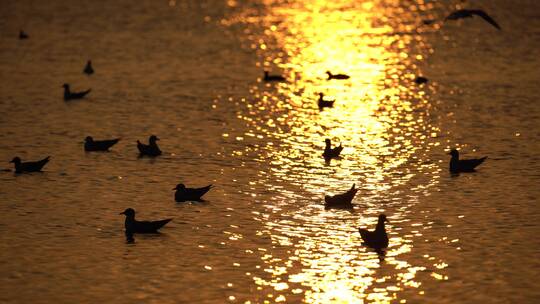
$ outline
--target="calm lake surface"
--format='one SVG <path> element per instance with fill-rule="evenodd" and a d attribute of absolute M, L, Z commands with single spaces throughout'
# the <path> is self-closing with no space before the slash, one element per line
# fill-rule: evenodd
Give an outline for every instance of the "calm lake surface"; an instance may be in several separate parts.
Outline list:
<path fill-rule="evenodd" d="M 5 170 L 0 174 L 0 303 L 539 303 L 540 197 L 540 1 L 341 1 L 215 0 L 193 1 L 65 1 L 0 1 L 0 169 L 13 169 L 8 163 L 15 155 L 30 161 L 52 156 L 43 173 L 19 175 Z M 136 235 L 134 244 L 125 242 L 123 216 L 117 214 L 130 206 L 136 210 L 138 219 L 175 218 L 157 235 Z M 373 228 L 380 213 L 387 214 L 390 245 L 384 257 L 363 246 L 357 228 Z M 459 147 L 464 157 L 490 157 L 476 172 L 452 177 L 448 171 L 449 149 Z M 214 184 L 204 203 L 174 203 L 172 187 L 181 182 L 192 188 Z M 323 196 L 346 191 L 354 182 L 360 190 L 353 202 L 355 210 L 325 210 Z M 454 9 L 483 8 L 503 27 L 501 32 L 478 17 L 444 23 L 440 22 Z M 155 159 L 137 158 L 136 139 L 146 142 L 149 135 L 158 134 L 164 155 Z M 89 134 L 96 139 L 123 138 L 109 153 L 84 153 L 83 140 Z M 326 137 L 345 147 L 341 158 L 326 165 L 321 155 Z M 61 84 L 70 83 L 73 90 L 93 89 L 86 99 L 64 103 Z M 316 104 L 319 92 L 336 101 L 334 108 L 319 111 Z M 263 70 L 286 76 L 287 82 L 269 84 L 262 81 Z M 326 80 L 326 70 L 351 75 L 349 80 Z M 91 58 L 96 73 L 89 77 L 81 73 L 87 60 Z M 418 74 L 430 78 L 428 84 L 416 85 L 413 80 Z M 29 40 L 17 40 L 20 28 L 29 33 Z"/>

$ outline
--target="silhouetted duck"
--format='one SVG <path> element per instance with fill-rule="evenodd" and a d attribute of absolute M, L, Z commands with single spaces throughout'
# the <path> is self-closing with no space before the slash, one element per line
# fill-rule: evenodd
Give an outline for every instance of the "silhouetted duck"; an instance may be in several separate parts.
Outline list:
<path fill-rule="evenodd" d="M 364 245 L 368 246 L 375 249 L 382 249 L 388 247 L 389 240 L 385 228 L 385 222 L 387 222 L 386 215 L 382 214 L 378 216 L 378 221 L 374 231 L 368 231 L 367 229 L 359 228 L 359 232 L 363 240 Z"/>
<path fill-rule="evenodd" d="M 148 145 L 141 143 L 138 139 L 137 142 L 137 147 L 140 153 L 140 156 L 147 156 L 154 157 L 158 156 L 162 154 L 162 152 L 156 142 L 160 139 L 156 136 L 152 134 L 149 138 L 149 143 Z"/>
<path fill-rule="evenodd" d="M 28 39 L 29 37 L 29 35 L 22 30 L 20 30 L 19 35 L 19 39 L 21 40 Z"/>
<path fill-rule="evenodd" d="M 421 76 L 417 76 L 414 81 L 415 83 L 421 85 L 419 84 L 424 84 L 428 82 L 428 78 Z"/>
<path fill-rule="evenodd" d="M 157 233 L 159 229 L 165 225 L 172 220 L 172 218 L 168 219 L 153 221 L 137 221 L 135 218 L 135 210 L 131 208 L 127 208 L 124 212 L 120 213 L 126 215 L 125 223 L 126 235 L 131 235 L 134 233 Z"/>
<path fill-rule="evenodd" d="M 107 140 L 94 140 L 91 136 L 87 136 L 85 139 L 84 147 L 85 151 L 107 151 L 120 140 L 119 138 L 115 139 Z"/>
<path fill-rule="evenodd" d="M 202 196 L 208 192 L 212 187 L 212 185 L 211 184 L 205 187 L 197 188 L 186 188 L 184 184 L 179 184 L 172 190 L 176 190 L 175 195 L 175 201 L 177 202 L 194 201 L 203 201 Z"/>
<path fill-rule="evenodd" d="M 325 139 L 325 148 L 323 153 L 323 157 L 327 160 L 330 160 L 331 158 L 335 158 L 339 157 L 340 153 L 342 152 L 343 148 L 341 144 L 338 146 L 334 148 L 331 147 L 331 140 L 329 139 Z"/>
<path fill-rule="evenodd" d="M 326 71 L 326 73 L 328 76 L 327 80 L 336 79 L 340 80 L 349 79 L 350 77 L 349 75 L 343 74 L 333 74 L 329 71 Z"/>
<path fill-rule="evenodd" d="M 488 15 L 485 11 L 477 9 L 461 9 L 453 12 L 446 17 L 445 20 L 456 20 L 464 18 L 470 18 L 474 16 L 475 15 L 479 16 L 496 28 L 501 31 L 500 27 L 495 20 Z"/>
<path fill-rule="evenodd" d="M 71 92 L 70 89 L 70 85 L 68 84 L 63 84 L 64 92 L 64 100 L 67 101 L 77 99 L 81 99 L 85 97 L 91 90 L 91 89 L 85 90 L 87 91 L 77 92 Z"/>
<path fill-rule="evenodd" d="M 358 189 L 355 188 L 355 184 L 353 184 L 351 188 L 346 192 L 341 194 L 333 195 L 335 196 L 325 195 L 325 207 L 330 208 L 334 207 L 341 208 L 352 208 L 352 200 L 356 194 L 358 190 Z"/>
<path fill-rule="evenodd" d="M 90 75 L 94 73 L 94 70 L 92 66 L 91 60 L 88 60 L 86 65 L 83 71 L 83 73 L 86 73 L 84 74 Z"/>
<path fill-rule="evenodd" d="M 318 106 L 321 111 L 323 109 L 327 107 L 329 108 L 334 106 L 335 100 L 330 101 L 324 100 L 324 95 L 323 93 L 319 93 Z"/>
<path fill-rule="evenodd" d="M 10 163 L 14 163 L 15 169 L 15 173 L 34 172 L 38 172 L 49 162 L 50 156 L 47 157 L 41 160 L 33 162 L 22 162 L 20 158 L 18 157 L 14 157 L 10 162 Z"/>
<path fill-rule="evenodd" d="M 263 80 L 267 82 L 279 82 L 287 80 L 284 77 L 280 75 L 269 75 L 269 73 L 268 71 L 264 71 L 264 76 Z"/>
<path fill-rule="evenodd" d="M 452 149 L 450 153 L 451 157 L 449 168 L 450 172 L 454 173 L 465 172 L 474 172 L 475 167 L 479 166 L 482 163 L 487 159 L 487 156 L 479 159 L 470 159 L 460 160 L 459 158 L 459 154 L 458 150 L 454 149 Z"/>

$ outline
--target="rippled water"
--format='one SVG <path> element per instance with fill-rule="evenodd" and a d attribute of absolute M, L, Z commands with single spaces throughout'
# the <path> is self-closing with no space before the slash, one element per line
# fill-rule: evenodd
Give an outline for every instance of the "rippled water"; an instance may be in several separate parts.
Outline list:
<path fill-rule="evenodd" d="M 538 282 L 539 230 L 540 130 L 539 81 L 540 11 L 537 1 L 374 1 L 94 1 L 76 4 L 61 0 L 4 2 L 0 3 L 0 158 L 6 162 L 16 155 L 28 160 L 53 156 L 44 173 L 22 175 L 0 172 L 0 270 L 0 302 L 13 303 L 262 303 L 266 302 L 351 303 L 535 303 L 540 301 Z M 128 207 L 136 208 L 140 219 L 175 218 L 159 235 L 137 236 L 132 244 L 125 243 L 121 211 Z M 379 212 L 389 217 L 390 245 L 384 257 L 361 245 L 357 227 L 373 227 Z M 459 147 L 464 157 L 490 156 L 476 173 L 451 176 L 447 170 L 449 148 Z M 500 32 L 478 18 L 442 24 L 439 20 L 459 7 L 484 7 L 504 29 Z M 172 189 L 179 181 L 191 186 L 215 185 L 203 203 L 175 204 Z M 324 210 L 323 195 L 347 190 L 354 183 L 360 188 L 352 210 Z M 155 159 L 137 159 L 135 140 L 146 140 L 150 134 L 158 134 L 164 155 Z M 84 153 L 81 143 L 87 134 L 96 138 L 123 137 L 110 153 Z M 325 163 L 321 155 L 326 137 L 345 146 L 341 159 Z M 68 81 L 74 90 L 93 88 L 88 99 L 63 103 L 61 85 Z M 287 82 L 269 84 L 261 81 L 263 69 L 286 76 Z M 336 101 L 334 108 L 319 111 L 316 104 L 319 92 Z M 326 80 L 326 70 L 351 75 L 349 80 Z M 81 73 L 87 59 L 92 59 L 96 73 L 91 78 Z M 419 74 L 431 79 L 427 85 L 416 85 L 413 80 Z M 19 42 L 16 34 L 22 27 L 31 39 Z"/>

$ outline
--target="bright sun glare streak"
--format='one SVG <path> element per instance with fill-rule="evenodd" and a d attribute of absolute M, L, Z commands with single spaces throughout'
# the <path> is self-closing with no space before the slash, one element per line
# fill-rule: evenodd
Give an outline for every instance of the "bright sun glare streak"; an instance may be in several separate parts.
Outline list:
<path fill-rule="evenodd" d="M 263 219 L 274 244 L 295 247 L 287 261 L 265 257 L 266 271 L 272 274 L 272 280 L 256 279 L 257 285 L 274 287 L 277 296 L 295 284 L 304 293 L 303 301 L 310 303 L 386 303 L 398 299 L 397 292 L 410 288 L 419 288 L 422 284 L 416 280 L 416 273 L 426 268 L 412 265 L 401 258 L 412 250 L 412 240 L 391 231 L 390 247 L 384 261 L 385 267 L 391 266 L 395 269 L 392 273 L 379 272 L 382 263 L 378 255 L 362 246 L 354 226 L 373 227 L 378 213 L 387 209 L 380 204 L 394 188 L 404 187 L 415 174 L 402 169 L 417 149 L 426 149 L 433 144 L 427 138 L 436 136 L 438 130 L 428 124 L 429 106 L 424 90 L 414 85 L 415 61 L 425 58 L 425 54 L 413 54 L 412 44 L 425 45 L 421 36 L 405 33 L 413 28 L 403 20 L 419 21 L 405 13 L 395 1 L 379 1 L 360 3 L 356 1 L 311 1 L 298 2 L 264 1 L 268 9 L 264 17 L 239 16 L 239 22 L 263 24 L 264 33 L 251 35 L 253 46 L 264 60 L 262 67 L 275 73 L 282 71 L 289 81 L 279 84 L 258 85 L 251 90 L 258 100 L 256 106 L 248 105 L 249 115 L 242 116 L 257 130 L 252 132 L 280 140 L 279 148 L 270 143 L 264 149 L 274 177 L 298 186 L 317 199 L 307 201 L 284 189 L 265 204 L 271 214 L 281 214 L 271 220 Z M 361 222 L 354 214 L 323 211 L 322 198 L 325 193 L 344 191 L 353 183 L 361 186 L 361 198 L 354 199 L 365 211 Z M 344 144 L 341 160 L 324 166 L 321 155 L 325 137 Z M 316 104 L 318 92 L 336 101 L 334 108 L 319 111 Z M 390 217 L 393 223 L 407 222 L 405 208 L 398 208 Z M 352 77 L 348 80 L 327 80 L 326 70 L 336 73 L 346 73 Z M 280 208 L 290 203 L 303 204 L 302 208 Z M 409 9 L 427 9 L 422 5 Z M 249 117 L 263 118 L 263 123 Z M 390 23 L 399 16 L 404 19 Z"/>

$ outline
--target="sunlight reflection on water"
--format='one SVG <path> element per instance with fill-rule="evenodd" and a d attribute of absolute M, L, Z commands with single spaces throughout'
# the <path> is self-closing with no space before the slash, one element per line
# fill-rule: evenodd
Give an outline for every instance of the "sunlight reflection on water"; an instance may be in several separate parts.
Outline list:
<path fill-rule="evenodd" d="M 247 114 L 241 115 L 254 129 L 245 135 L 280 139 L 278 147 L 270 140 L 259 160 L 270 163 L 272 174 L 260 182 L 269 185 L 283 179 L 302 188 L 307 198 L 275 186 L 274 190 L 280 194 L 261 202 L 272 216 L 261 217 L 274 243 L 285 246 L 295 246 L 287 260 L 273 259 L 271 255 L 262 256 L 268 272 L 272 274 L 272 280 L 254 279 L 258 285 L 274 287 L 276 297 L 280 297 L 295 282 L 299 287 L 288 292 L 303 295 L 305 302 L 318 303 L 388 302 L 399 298 L 398 292 L 415 287 L 421 295 L 421 284 L 415 273 L 425 271 L 427 267 L 407 262 L 405 254 L 411 252 L 414 238 L 422 235 L 418 230 L 404 235 L 401 226 L 408 222 L 407 209 L 416 202 L 413 194 L 408 202 L 389 201 L 389 193 L 398 192 L 417 174 L 408 168 L 436 173 L 439 166 L 423 162 L 418 155 L 439 144 L 435 139 L 440 131 L 429 123 L 429 86 L 419 86 L 414 83 L 417 62 L 423 60 L 430 51 L 429 44 L 418 34 L 399 35 L 394 33 L 412 31 L 401 8 L 380 2 L 367 3 L 311 1 L 289 5 L 267 0 L 268 15 L 260 18 L 251 16 L 249 9 L 227 23 L 251 23 L 251 45 L 263 60 L 261 67 L 274 73 L 282 72 L 288 81 L 276 84 L 260 83 L 251 89 L 256 98 L 246 106 Z M 384 258 L 362 246 L 356 227 L 374 227 L 377 215 L 382 212 L 389 213 L 390 246 Z M 353 202 L 357 205 L 353 212 L 324 210 L 322 199 L 325 193 L 336 193 L 350 187 L 352 183 L 360 184 L 361 192 Z M 325 137 L 344 144 L 345 148 L 340 159 L 325 165 L 321 155 Z M 317 93 L 324 93 L 327 98 L 336 100 L 334 108 L 318 111 Z M 327 80 L 326 70 L 351 75 L 348 80 Z M 433 178 L 428 184 L 413 191 L 419 193 L 437 184 L 437 178 Z M 418 24 L 421 20 L 409 13 L 410 22 Z M 392 17 L 399 14 L 403 20 L 391 24 Z M 376 26 L 382 16 L 386 16 L 384 26 Z M 445 276 L 434 273 L 431 277 L 439 280 Z M 414 7 L 426 11 L 428 6 Z M 258 32 L 256 26 L 265 28 Z"/>

